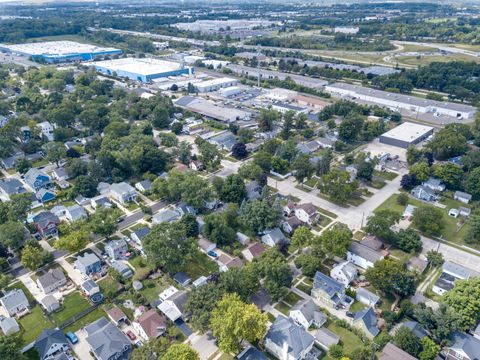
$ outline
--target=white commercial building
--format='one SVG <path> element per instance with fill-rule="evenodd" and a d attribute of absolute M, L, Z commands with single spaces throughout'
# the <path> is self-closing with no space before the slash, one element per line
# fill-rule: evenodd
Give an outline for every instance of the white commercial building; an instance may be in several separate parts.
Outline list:
<path fill-rule="evenodd" d="M 355 34 L 359 32 L 359 27 L 341 26 L 339 26 L 334 28 L 334 32 L 337 33 L 351 34 Z"/>
<path fill-rule="evenodd" d="M 331 94 L 342 97 L 354 100 L 356 99 L 387 107 L 397 111 L 404 110 L 420 113 L 430 113 L 438 116 L 441 115 L 452 117 L 458 119 L 469 119 L 474 117 L 476 111 L 475 107 L 467 105 L 449 102 L 444 102 L 419 98 L 414 96 L 388 92 L 344 83 L 336 83 L 325 86 L 325 90 Z"/>
<path fill-rule="evenodd" d="M 405 122 L 400 125 L 394 128 L 383 134 L 379 138 L 379 142 L 403 148 L 407 148 L 409 145 L 413 145 L 418 143 L 433 134 L 434 127 L 409 122 Z"/>
<path fill-rule="evenodd" d="M 201 93 L 216 91 L 222 88 L 232 87 L 238 83 L 238 80 L 233 78 L 223 77 L 221 78 L 217 78 L 197 83 L 194 85 L 197 91 Z"/>

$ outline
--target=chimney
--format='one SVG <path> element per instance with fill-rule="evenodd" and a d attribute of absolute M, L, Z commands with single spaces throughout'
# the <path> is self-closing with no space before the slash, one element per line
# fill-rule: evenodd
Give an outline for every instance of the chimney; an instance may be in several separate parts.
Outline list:
<path fill-rule="evenodd" d="M 282 349 L 281 360 L 288 360 L 288 354 L 289 346 L 287 342 L 285 340 L 283 343 Z"/>

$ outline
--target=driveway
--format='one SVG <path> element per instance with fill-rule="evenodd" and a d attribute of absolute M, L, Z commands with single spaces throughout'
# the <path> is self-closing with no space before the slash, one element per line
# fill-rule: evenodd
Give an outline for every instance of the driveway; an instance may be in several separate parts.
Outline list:
<path fill-rule="evenodd" d="M 90 348 L 86 340 L 85 341 L 86 336 L 82 329 L 81 329 L 74 333 L 78 337 L 78 341 L 77 344 L 73 344 L 69 343 L 76 354 L 78 359 L 85 360 L 94 360 L 90 353 Z"/>
<path fill-rule="evenodd" d="M 189 327 L 182 319 L 179 319 L 174 322 L 174 323 L 177 327 L 187 338 L 193 334 L 193 332 Z"/>
<path fill-rule="evenodd" d="M 25 286 L 36 300 L 38 303 L 42 300 L 45 295 L 31 278 L 29 275 L 22 275 L 19 279 Z"/>
<path fill-rule="evenodd" d="M 425 255 L 429 250 L 433 250 L 441 252 L 446 260 L 462 265 L 470 269 L 480 272 L 480 256 L 469 253 L 457 248 L 437 241 L 423 236 L 421 238 L 423 245 L 422 254 Z"/>
<path fill-rule="evenodd" d="M 206 360 L 210 358 L 214 353 L 218 351 L 218 348 L 215 343 L 215 338 L 209 332 L 202 335 L 197 334 L 193 334 L 188 340 L 190 343 L 192 348 L 197 351 L 201 360 Z"/>
<path fill-rule="evenodd" d="M 85 281 L 80 273 L 74 267 L 74 266 L 69 263 L 63 258 L 59 258 L 57 261 L 67 273 L 69 278 L 78 286 L 79 286 Z"/>

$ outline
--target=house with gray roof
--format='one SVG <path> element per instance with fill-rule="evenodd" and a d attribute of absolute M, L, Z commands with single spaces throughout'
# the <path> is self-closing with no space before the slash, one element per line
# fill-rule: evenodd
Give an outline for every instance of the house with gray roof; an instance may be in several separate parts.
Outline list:
<path fill-rule="evenodd" d="M 87 215 L 83 207 L 79 206 L 78 204 L 74 204 L 74 205 L 66 207 L 65 213 L 65 217 L 68 221 L 73 222 L 74 222 L 87 217 Z"/>
<path fill-rule="evenodd" d="M 115 183 L 111 184 L 103 183 L 102 182 L 98 184 L 97 189 L 100 194 L 109 196 L 112 199 L 116 201 L 121 204 L 125 204 L 131 202 L 135 200 L 137 196 L 137 193 L 134 187 L 125 182 Z"/>
<path fill-rule="evenodd" d="M 362 330 L 369 339 L 373 339 L 381 331 L 377 326 L 377 320 L 375 312 L 374 313 L 373 308 L 370 307 L 367 309 L 359 311 L 354 314 L 353 322 L 353 326 Z"/>
<path fill-rule="evenodd" d="M 440 179 L 431 177 L 426 181 L 422 183 L 423 186 L 430 189 L 435 192 L 442 192 L 444 191 L 446 187 L 445 186 Z"/>
<path fill-rule="evenodd" d="M 236 359 L 239 360 L 268 360 L 268 359 L 265 354 L 255 347 L 251 346 L 245 349 L 239 354 L 237 355 Z"/>
<path fill-rule="evenodd" d="M 14 289 L 9 291 L 0 299 L 0 303 L 9 316 L 13 317 L 17 315 L 27 311 L 29 308 L 29 303 L 22 289 Z"/>
<path fill-rule="evenodd" d="M 311 293 L 312 297 L 323 305 L 330 307 L 335 307 L 340 305 L 346 296 L 345 293 L 345 286 L 339 282 L 324 274 L 318 271 L 317 271 L 314 277 L 314 281 L 313 286 Z"/>
<path fill-rule="evenodd" d="M 456 332 L 452 334 L 451 339 L 452 345 L 449 346 L 446 355 L 446 360 L 475 360 L 480 359 L 480 340 L 468 334 L 460 332 Z"/>
<path fill-rule="evenodd" d="M 47 295 L 40 300 L 40 304 L 47 313 L 51 313 L 59 309 L 60 308 L 60 304 L 58 300 L 52 295 Z"/>
<path fill-rule="evenodd" d="M 135 185 L 135 188 L 139 191 L 143 193 L 144 192 L 148 191 L 151 189 L 152 183 L 150 180 L 143 180 L 139 182 L 138 181 Z"/>
<path fill-rule="evenodd" d="M 20 331 L 20 329 L 19 325 L 15 319 L 15 318 L 0 316 L 0 328 L 5 336 L 7 336 L 16 333 Z"/>
<path fill-rule="evenodd" d="M 305 359 L 308 353 L 312 350 L 315 340 L 315 338 L 301 326 L 297 325 L 293 320 L 280 315 L 271 326 L 265 337 L 265 347 L 268 352 L 281 360 L 296 360 Z"/>
<path fill-rule="evenodd" d="M 133 272 L 131 268 L 125 263 L 122 261 L 112 261 L 110 265 L 114 269 L 124 278 L 129 278 L 133 276 Z"/>
<path fill-rule="evenodd" d="M 353 264 L 348 261 L 345 261 L 333 267 L 330 272 L 330 276 L 341 283 L 345 286 L 347 286 L 356 278 L 358 274 L 358 270 Z"/>
<path fill-rule="evenodd" d="M 56 215 L 49 211 L 42 211 L 34 216 L 32 219 L 34 225 L 41 236 L 45 238 L 49 238 L 53 237 L 57 235 L 57 227 L 60 223 L 60 219 Z"/>
<path fill-rule="evenodd" d="M 215 145 L 219 148 L 227 151 L 231 151 L 233 147 L 236 143 L 236 139 L 235 135 L 231 132 L 230 131 L 227 131 L 211 137 L 207 140 L 210 143 Z"/>
<path fill-rule="evenodd" d="M 326 315 L 321 312 L 315 304 L 312 299 L 304 299 L 299 301 L 289 310 L 289 317 L 297 323 L 297 324 L 302 326 L 306 329 L 313 325 L 317 327 L 323 326 L 327 320 Z"/>
<path fill-rule="evenodd" d="M 65 353 L 70 350 L 67 340 L 62 330 L 58 329 L 46 329 L 42 331 L 42 332 L 36 340 L 34 346 L 38 353 L 41 360 L 53 360 L 57 358 L 60 354 Z"/>
<path fill-rule="evenodd" d="M 11 200 L 11 196 L 15 195 L 20 194 L 26 193 L 27 191 L 23 185 L 22 182 L 15 178 L 7 178 L 9 179 L 4 179 L 0 180 L 0 200 L 4 202 L 7 202 Z"/>
<path fill-rule="evenodd" d="M 339 336 L 338 336 L 323 326 L 322 328 L 316 330 L 315 333 L 315 337 L 316 341 L 324 350 L 328 351 L 331 346 L 336 345 L 338 344 L 340 340 Z"/>
<path fill-rule="evenodd" d="M 144 227 L 143 227 L 133 231 L 129 237 L 139 245 L 142 245 L 141 240 L 150 232 L 150 228 L 146 226 Z"/>
<path fill-rule="evenodd" d="M 454 195 L 454 199 L 458 201 L 460 201 L 466 204 L 467 204 L 471 201 L 472 197 L 472 195 L 461 191 L 455 191 Z"/>
<path fill-rule="evenodd" d="M 289 242 L 282 232 L 279 228 L 275 228 L 273 229 L 267 230 L 261 238 L 261 241 L 268 246 L 272 247 L 283 242 Z"/>
<path fill-rule="evenodd" d="M 356 300 L 369 307 L 373 307 L 377 306 L 380 300 L 380 297 L 367 290 L 363 288 L 358 288 L 356 291 Z"/>
<path fill-rule="evenodd" d="M 158 305 L 158 309 L 166 316 L 172 321 L 175 321 L 181 318 L 186 317 L 185 306 L 188 299 L 188 293 L 185 291 L 180 291 L 174 288 L 173 289 L 177 291 L 175 291 L 169 296 Z"/>
<path fill-rule="evenodd" d="M 442 268 L 443 272 L 451 275 L 459 279 L 468 279 L 471 277 L 476 277 L 479 275 L 473 270 L 465 267 L 456 263 L 449 261 L 445 261 L 442 266 Z"/>
<path fill-rule="evenodd" d="M 354 241 L 350 246 L 347 252 L 347 260 L 356 265 L 364 269 L 371 267 L 373 267 L 375 262 L 383 259 L 385 257 L 381 253 L 370 248 L 360 243 Z"/>
<path fill-rule="evenodd" d="M 50 270 L 37 278 L 37 283 L 39 288 L 46 294 L 48 294 L 54 291 L 63 286 L 67 284 L 67 280 L 63 272 L 60 268 L 55 268 Z"/>
<path fill-rule="evenodd" d="M 422 185 L 416 185 L 411 191 L 411 195 L 416 198 L 424 201 L 431 202 L 435 201 L 439 198 L 438 197 L 433 190 Z"/>
<path fill-rule="evenodd" d="M 124 259 L 126 254 L 128 251 L 128 247 L 127 242 L 123 239 L 120 239 L 116 240 L 112 240 L 107 243 L 105 247 L 105 251 L 109 257 L 113 260 L 115 260 Z"/>
<path fill-rule="evenodd" d="M 426 336 L 428 336 L 428 334 L 427 332 L 418 322 L 414 321 L 407 321 L 401 324 L 401 325 L 411 330 L 417 337 L 420 340 Z"/>
<path fill-rule="evenodd" d="M 152 221 L 154 224 L 167 223 L 171 223 L 180 219 L 181 217 L 180 213 L 178 211 L 169 209 L 163 209 L 158 212 L 158 213 L 153 215 L 152 217 Z"/>
<path fill-rule="evenodd" d="M 89 346 L 91 351 L 97 360 L 127 360 L 132 349 L 130 342 L 124 333 L 118 329 L 115 325 L 104 317 L 103 317 L 86 326 L 83 330 L 86 336 L 86 341 Z"/>
<path fill-rule="evenodd" d="M 24 177 L 25 183 L 29 186 L 31 190 L 36 192 L 42 188 L 47 188 L 51 186 L 52 185 L 50 177 L 44 172 L 43 171 L 36 168 L 31 168 L 25 173 Z"/>
<path fill-rule="evenodd" d="M 96 255 L 92 253 L 86 253 L 82 256 L 80 254 L 74 264 L 75 268 L 79 271 L 84 275 L 90 275 L 94 273 L 98 273 L 101 272 L 102 267 L 100 259 Z"/>

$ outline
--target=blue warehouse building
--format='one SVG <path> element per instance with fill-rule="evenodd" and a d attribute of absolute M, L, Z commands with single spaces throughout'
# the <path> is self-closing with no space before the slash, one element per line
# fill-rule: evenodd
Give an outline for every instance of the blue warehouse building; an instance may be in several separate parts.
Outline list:
<path fill-rule="evenodd" d="M 55 63 L 79 61 L 91 61 L 98 58 L 109 56 L 118 55 L 122 53 L 122 50 L 113 48 L 99 47 L 94 45 L 78 43 L 71 41 L 52 41 L 50 42 L 43 42 L 8 45 L 0 44 L 0 50 L 22 55 L 25 56 L 29 56 L 33 61 L 49 63 Z"/>
<path fill-rule="evenodd" d="M 142 82 L 150 82 L 156 79 L 173 76 L 190 75 L 194 73 L 194 67 L 186 67 L 179 63 L 155 59 L 143 58 L 123 58 L 119 59 L 95 62 L 92 64 L 98 72 L 108 75 L 120 77 Z"/>

